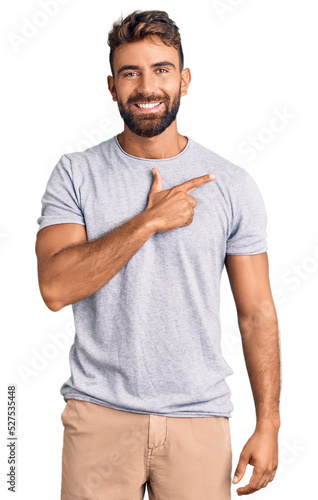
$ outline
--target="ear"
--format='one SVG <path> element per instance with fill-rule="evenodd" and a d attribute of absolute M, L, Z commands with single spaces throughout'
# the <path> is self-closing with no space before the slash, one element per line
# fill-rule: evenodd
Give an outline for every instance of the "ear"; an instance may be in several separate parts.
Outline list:
<path fill-rule="evenodd" d="M 112 96 L 113 101 L 117 101 L 117 99 L 115 89 L 114 78 L 111 76 L 107 76 L 108 88 Z"/>
<path fill-rule="evenodd" d="M 189 85 L 190 85 L 191 79 L 191 72 L 189 68 L 185 68 L 181 73 L 181 96 L 183 96 L 187 94 Z"/>

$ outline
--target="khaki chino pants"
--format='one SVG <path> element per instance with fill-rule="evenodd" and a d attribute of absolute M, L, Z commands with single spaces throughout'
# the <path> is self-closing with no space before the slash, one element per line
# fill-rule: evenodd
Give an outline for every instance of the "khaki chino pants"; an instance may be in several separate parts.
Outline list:
<path fill-rule="evenodd" d="M 61 419 L 64 427 L 62 461 L 61 500 L 143 500 L 146 486 L 150 500 L 229 500 L 231 496 L 231 481 L 232 455 L 229 419 L 225 417 L 169 417 L 158 415 L 136 413 L 118 410 L 81 400 L 69 399 L 61 415 Z"/>

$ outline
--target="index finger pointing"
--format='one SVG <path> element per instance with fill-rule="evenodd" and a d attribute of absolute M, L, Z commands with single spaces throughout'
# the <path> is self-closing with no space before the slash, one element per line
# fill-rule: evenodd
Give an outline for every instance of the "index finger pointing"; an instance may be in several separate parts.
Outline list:
<path fill-rule="evenodd" d="M 177 186 L 174 187 L 180 187 L 184 191 L 188 193 L 189 193 L 195 189 L 215 179 L 215 175 L 213 174 L 207 174 L 202 176 L 191 179 Z"/>

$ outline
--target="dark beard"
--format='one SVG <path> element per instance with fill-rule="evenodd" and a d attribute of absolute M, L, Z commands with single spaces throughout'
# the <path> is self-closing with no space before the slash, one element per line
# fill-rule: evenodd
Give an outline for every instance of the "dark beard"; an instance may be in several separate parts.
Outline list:
<path fill-rule="evenodd" d="M 141 114 L 138 116 L 127 108 L 123 106 L 122 102 L 118 98 L 117 93 L 116 93 L 119 111 L 122 118 L 129 129 L 138 136 L 150 138 L 158 135 L 165 131 L 176 118 L 180 106 L 181 94 L 181 85 L 178 94 L 176 94 L 172 103 L 171 109 L 167 108 L 166 101 L 163 101 L 165 108 L 164 112 L 160 114 Z M 137 101 L 134 97 L 133 102 L 139 101 L 140 102 L 159 102 L 154 99 L 150 101 L 140 96 Z"/>

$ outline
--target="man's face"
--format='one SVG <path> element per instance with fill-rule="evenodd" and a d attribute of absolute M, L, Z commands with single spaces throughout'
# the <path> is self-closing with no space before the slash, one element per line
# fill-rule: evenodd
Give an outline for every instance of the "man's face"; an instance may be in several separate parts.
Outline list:
<path fill-rule="evenodd" d="M 122 45 L 115 50 L 113 63 L 114 69 L 114 80 L 113 97 L 115 93 L 120 114 L 128 128 L 134 133 L 142 137 L 153 137 L 162 133 L 175 119 L 179 109 L 181 96 L 187 92 L 182 89 L 182 80 L 179 67 L 179 52 L 173 47 L 168 47 L 157 36 L 152 39 L 147 38 L 140 41 Z M 137 104 L 156 104 L 155 107 L 143 109 Z"/>

